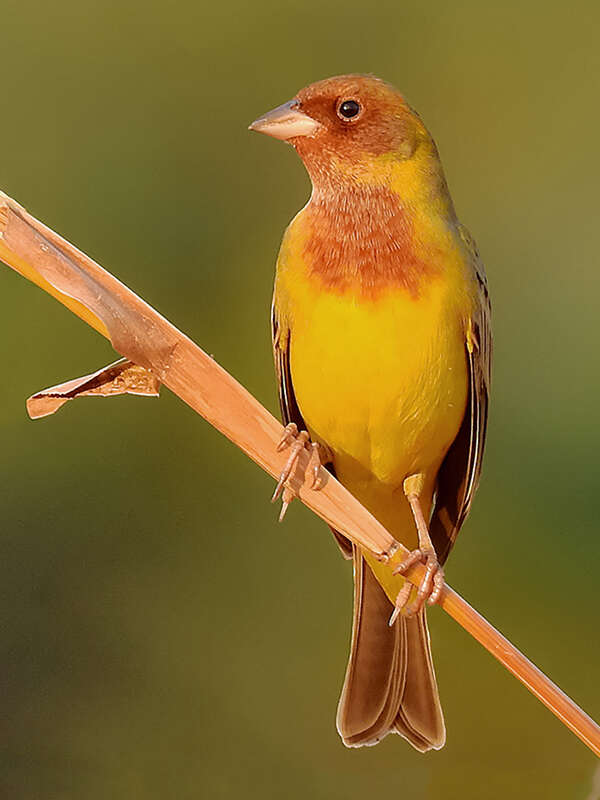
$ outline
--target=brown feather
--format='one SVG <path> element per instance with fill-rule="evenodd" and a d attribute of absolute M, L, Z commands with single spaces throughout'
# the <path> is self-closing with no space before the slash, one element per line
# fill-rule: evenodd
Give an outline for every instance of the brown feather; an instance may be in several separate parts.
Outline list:
<path fill-rule="evenodd" d="M 318 138 L 300 137 L 292 141 L 300 156 L 310 168 L 308 161 L 318 170 L 320 163 L 332 153 L 338 156 L 342 153 L 355 164 L 365 154 L 377 156 L 392 152 L 405 158 L 410 158 L 419 142 L 430 138 L 428 132 L 416 113 L 408 104 L 400 92 L 388 83 L 374 77 L 356 74 L 333 77 L 312 84 L 299 91 L 296 96 L 300 109 L 323 125 L 325 130 Z M 355 98 L 370 110 L 368 116 L 361 119 L 358 125 L 341 124 L 336 112 L 336 99 Z"/>
<path fill-rule="evenodd" d="M 410 214 L 401 203 L 398 195 L 383 186 L 352 186 L 339 186 L 337 191 L 322 196 L 316 195 L 306 209 L 301 222 L 306 234 L 303 254 L 310 276 L 316 279 L 329 291 L 344 292 L 351 289 L 370 299 L 376 299 L 379 294 L 392 288 L 405 289 L 413 299 L 419 299 L 422 284 L 429 286 L 431 281 L 442 272 L 432 257 L 425 261 L 418 257 L 414 248 L 413 222 Z"/>
<path fill-rule="evenodd" d="M 406 651 L 407 663 L 405 687 L 395 725 L 395 731 L 399 733 L 418 749 L 424 752 L 431 749 L 439 749 L 444 746 L 446 735 L 444 721 L 433 664 L 425 610 L 423 609 L 414 617 L 405 620 L 407 644 Z"/>
<path fill-rule="evenodd" d="M 430 535 L 440 563 L 444 563 L 469 512 L 480 477 L 486 435 L 491 374 L 492 345 L 490 304 L 485 273 L 474 241 L 464 226 L 460 226 L 460 234 L 470 253 L 478 290 L 477 304 L 470 321 L 471 329 L 466 351 L 469 375 L 469 392 L 465 416 L 458 434 L 448 451 L 438 473 L 435 503 L 430 525 Z"/>
<path fill-rule="evenodd" d="M 375 744 L 391 730 L 398 712 L 406 671 L 406 630 L 400 618 L 391 628 L 387 623 L 392 610 L 389 601 L 357 549 L 354 556 L 354 609 L 351 650 L 343 688 L 338 707 L 337 720 L 338 730 L 345 744 L 350 747 Z"/>
<path fill-rule="evenodd" d="M 433 667 L 426 621 L 424 611 L 411 620 L 400 616 L 391 628 L 388 622 L 393 607 L 357 548 L 354 552 L 354 612 L 351 651 L 337 714 L 337 727 L 344 742 L 349 748 L 375 744 L 390 732 L 399 733 L 421 752 L 442 747 L 445 741 L 445 729 Z"/>

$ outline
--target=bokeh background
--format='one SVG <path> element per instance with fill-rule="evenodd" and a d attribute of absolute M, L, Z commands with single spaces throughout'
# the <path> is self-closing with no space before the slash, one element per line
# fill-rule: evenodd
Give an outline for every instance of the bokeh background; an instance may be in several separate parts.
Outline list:
<path fill-rule="evenodd" d="M 313 80 L 346 71 L 374 72 L 399 86 L 425 119 L 438 142 L 459 214 L 475 234 L 486 262 L 494 305 L 495 361 L 492 413 L 483 484 L 448 568 L 450 582 L 594 716 L 600 717 L 598 454 L 600 449 L 598 344 L 599 6 L 593 2 L 513 2 L 306 0 L 302 3 L 124 0 L 1 0 L 2 100 L 0 187 L 120 277 L 217 358 L 273 411 L 276 407 L 268 324 L 274 260 L 283 228 L 308 197 L 309 183 L 291 148 L 247 132 L 247 123 Z M 44 798 L 365 798 L 593 798 L 595 760 L 591 753 L 439 609 L 429 613 L 439 680 L 447 717 L 448 745 L 440 752 L 421 757 L 396 736 L 364 751 L 345 750 L 333 723 L 350 636 L 351 576 L 325 526 L 298 503 L 280 528 L 269 501 L 273 482 L 175 397 L 78 401 L 46 421 L 28 422 L 23 399 L 42 387 L 94 370 L 115 358 L 108 344 L 65 309 L 8 269 L 0 269 L 1 438 L 0 635 L 0 794 L 8 800 Z"/>

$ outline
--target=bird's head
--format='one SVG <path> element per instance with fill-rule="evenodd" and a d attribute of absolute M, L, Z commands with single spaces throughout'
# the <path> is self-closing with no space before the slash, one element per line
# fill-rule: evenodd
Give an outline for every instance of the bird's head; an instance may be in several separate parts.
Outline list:
<path fill-rule="evenodd" d="M 252 123 L 250 129 L 288 142 L 293 145 L 304 162 L 315 185 L 333 179 L 361 180 L 361 175 L 374 177 L 374 172 L 387 173 L 390 163 L 406 162 L 414 158 L 418 151 L 438 159 L 435 147 L 427 130 L 418 116 L 394 87 L 375 77 L 360 75 L 344 75 L 323 80 L 312 84 L 303 89 L 290 101 L 272 110 Z"/>

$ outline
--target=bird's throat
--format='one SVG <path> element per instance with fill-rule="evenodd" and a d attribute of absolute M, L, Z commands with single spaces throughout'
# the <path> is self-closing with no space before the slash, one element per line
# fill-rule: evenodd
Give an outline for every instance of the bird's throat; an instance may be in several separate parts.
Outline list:
<path fill-rule="evenodd" d="M 399 196 L 384 186 L 348 183 L 315 190 L 309 203 L 302 213 L 302 225 L 304 229 L 304 256 L 311 273 L 330 290 L 344 293 L 349 291 L 374 299 L 387 289 L 400 287 L 416 299 L 420 296 L 423 283 L 438 273 L 434 255 L 424 258 L 418 235 L 418 214 L 415 209 L 403 204 Z"/>

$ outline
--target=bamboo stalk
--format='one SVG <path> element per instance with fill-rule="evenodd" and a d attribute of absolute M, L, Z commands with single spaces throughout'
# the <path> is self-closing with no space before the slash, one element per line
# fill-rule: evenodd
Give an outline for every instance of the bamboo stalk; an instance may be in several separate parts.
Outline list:
<path fill-rule="evenodd" d="M 156 375 L 158 379 L 245 452 L 253 460 L 274 478 L 280 474 L 287 457 L 276 449 L 283 427 L 252 395 L 200 348 L 113 276 L 57 234 L 30 215 L 13 200 L 0 193 L 0 260 L 48 292 L 111 341 L 117 352 Z M 556 685 L 447 584 L 438 604 L 518 679 L 600 758 L 600 727 Z M 309 455 L 302 453 L 298 469 L 287 483 L 297 496 L 318 515 L 361 547 L 372 552 L 392 570 L 409 552 L 334 478 L 323 469 L 323 487 L 318 491 L 311 490 L 303 478 Z M 406 574 L 411 583 L 418 584 L 423 574 L 423 567 L 417 564 Z"/>

